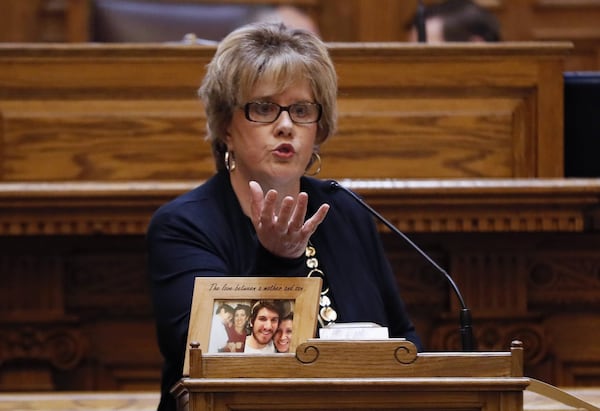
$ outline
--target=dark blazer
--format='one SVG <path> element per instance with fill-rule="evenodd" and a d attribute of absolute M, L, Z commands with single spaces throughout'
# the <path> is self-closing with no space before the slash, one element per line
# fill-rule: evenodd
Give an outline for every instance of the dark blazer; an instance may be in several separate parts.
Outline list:
<path fill-rule="evenodd" d="M 250 219 L 244 215 L 235 195 L 226 172 L 220 172 L 200 186 L 166 204 L 156 211 L 147 231 L 148 264 L 157 328 L 158 344 L 164 359 L 161 403 L 158 410 L 175 410 L 175 404 L 168 390 L 181 378 L 189 320 L 194 276 L 306 276 L 308 272 L 304 257 L 290 260 L 274 256 L 260 246 Z M 330 297 L 338 314 L 338 322 L 373 322 L 389 327 L 390 337 L 404 337 L 414 342 L 420 349 L 421 344 L 404 306 L 372 216 L 344 192 L 331 190 L 329 182 L 303 176 L 300 188 L 309 194 L 309 216 L 323 203 L 331 204 L 328 215 L 311 238 L 320 267 L 324 272 L 330 288 Z"/>

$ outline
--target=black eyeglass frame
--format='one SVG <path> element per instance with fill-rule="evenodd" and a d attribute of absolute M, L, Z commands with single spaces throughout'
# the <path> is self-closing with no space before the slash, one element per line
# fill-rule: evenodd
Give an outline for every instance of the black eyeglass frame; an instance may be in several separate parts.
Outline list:
<path fill-rule="evenodd" d="M 279 117 L 283 111 L 287 111 L 293 123 L 300 124 L 310 124 L 317 123 L 321 119 L 323 110 L 322 105 L 319 103 L 308 102 L 302 103 L 297 103 L 286 106 L 282 106 L 276 103 L 270 102 L 266 102 L 252 101 L 244 104 L 243 109 L 245 114 L 245 118 L 249 121 L 264 124 L 270 124 L 275 122 Z M 277 114 L 273 120 L 269 121 L 263 121 L 252 119 L 250 115 L 250 107 L 253 105 L 262 105 L 260 104 L 276 106 L 280 109 Z M 289 110 L 296 106 L 312 106 L 317 108 L 318 112 L 317 118 L 315 120 L 307 121 L 298 121 L 294 119 L 294 114 Z"/>

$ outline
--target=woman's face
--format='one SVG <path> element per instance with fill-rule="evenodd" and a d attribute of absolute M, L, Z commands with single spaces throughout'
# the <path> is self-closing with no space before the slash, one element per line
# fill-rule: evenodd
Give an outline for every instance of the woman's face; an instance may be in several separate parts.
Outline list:
<path fill-rule="evenodd" d="M 282 111 L 277 119 L 272 123 L 259 123 L 250 121 L 246 119 L 243 107 L 234 110 L 231 124 L 228 128 L 227 137 L 228 150 L 234 152 L 236 168 L 232 174 L 232 178 L 241 178 L 246 181 L 255 180 L 265 186 L 271 187 L 289 184 L 298 184 L 299 178 L 303 175 L 311 157 L 315 142 L 317 130 L 317 123 L 301 124 L 294 123 L 291 119 L 288 112 Z M 252 92 L 247 102 L 269 102 L 284 106 L 306 102 L 315 102 L 309 82 L 304 80 L 280 93 L 275 93 L 273 85 L 265 81 L 259 82 Z"/>
<path fill-rule="evenodd" d="M 277 330 L 274 336 L 274 343 L 278 352 L 288 352 L 289 350 L 292 334 L 292 320 L 288 319 L 280 322 Z"/>
<path fill-rule="evenodd" d="M 241 309 L 235 311 L 234 318 L 234 325 L 236 329 L 241 329 L 245 327 L 248 317 L 246 314 L 245 310 Z"/>

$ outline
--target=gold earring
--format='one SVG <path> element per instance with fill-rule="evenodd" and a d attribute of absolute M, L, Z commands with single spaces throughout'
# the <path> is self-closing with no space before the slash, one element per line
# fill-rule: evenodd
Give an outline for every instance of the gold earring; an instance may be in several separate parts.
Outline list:
<path fill-rule="evenodd" d="M 315 176 L 319 174 L 321 170 L 322 160 L 318 152 L 313 152 L 311 156 L 311 160 L 308 165 L 305 171 L 305 175 L 308 176 Z M 312 168 L 315 163 L 317 163 L 318 164 L 316 168 L 312 173 L 308 173 L 308 170 Z"/>
<path fill-rule="evenodd" d="M 226 151 L 224 157 L 225 167 L 229 172 L 233 172 L 236 168 L 236 164 L 235 159 L 233 152 Z"/>

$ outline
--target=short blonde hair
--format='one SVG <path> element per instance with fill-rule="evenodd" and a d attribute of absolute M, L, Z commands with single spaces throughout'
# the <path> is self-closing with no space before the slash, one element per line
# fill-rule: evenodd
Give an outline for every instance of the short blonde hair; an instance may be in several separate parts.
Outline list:
<path fill-rule="evenodd" d="M 217 170 L 225 169 L 224 159 L 226 131 L 232 121 L 233 111 L 246 102 L 257 83 L 266 79 L 272 81 L 277 92 L 281 92 L 301 80 L 308 79 L 316 102 L 322 104 L 323 112 L 317 126 L 316 149 L 335 132 L 337 120 L 337 76 L 326 46 L 320 38 L 313 33 L 303 30 L 290 30 L 280 23 L 253 23 L 234 30 L 220 42 L 215 55 L 207 67 L 207 71 L 199 91 L 207 116 L 207 139 L 211 144 Z"/>

